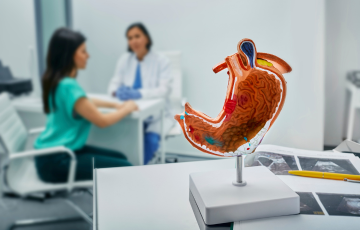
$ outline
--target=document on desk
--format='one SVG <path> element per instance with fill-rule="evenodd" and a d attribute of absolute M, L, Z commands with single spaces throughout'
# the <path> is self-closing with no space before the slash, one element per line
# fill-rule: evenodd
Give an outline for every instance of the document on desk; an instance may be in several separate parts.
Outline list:
<path fill-rule="evenodd" d="M 248 155 L 245 163 L 247 167 L 262 165 L 266 167 L 276 175 L 300 196 L 300 215 L 283 216 L 263 219 L 234 222 L 233 230 L 278 229 L 290 229 L 294 230 L 301 229 L 359 229 L 360 223 L 360 183 L 354 183 L 336 180 L 302 177 L 288 174 L 288 170 L 306 170 L 360 175 L 360 159 L 352 154 L 341 153 L 330 151 L 313 151 L 270 145 L 261 145 L 257 150 L 253 156 Z"/>
<path fill-rule="evenodd" d="M 329 151 L 314 151 L 290 148 L 272 145 L 263 145 L 258 147 L 255 153 L 247 156 L 245 162 L 245 166 L 259 166 L 261 165 L 266 167 L 276 175 L 289 175 L 288 170 L 303 170 L 327 172 L 346 174 L 360 175 L 360 159 L 352 154 Z"/>

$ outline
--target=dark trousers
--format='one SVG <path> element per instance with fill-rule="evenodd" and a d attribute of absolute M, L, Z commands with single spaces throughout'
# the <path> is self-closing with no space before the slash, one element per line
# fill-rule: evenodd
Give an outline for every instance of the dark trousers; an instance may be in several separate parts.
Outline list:
<path fill-rule="evenodd" d="M 93 170 L 93 163 L 92 159 L 94 158 L 94 162 L 95 168 L 105 168 L 116 167 L 131 166 L 131 163 L 127 161 L 127 159 L 125 155 L 119 152 L 87 145 L 80 149 L 81 150 L 74 151 L 77 161 L 77 165 L 75 175 L 75 181 L 88 180 L 92 180 Z M 36 157 L 35 161 L 39 177 L 46 182 L 55 183 L 59 183 L 66 182 L 68 178 L 69 169 L 70 165 L 70 158 L 68 154 L 61 153 L 45 156 Z"/>

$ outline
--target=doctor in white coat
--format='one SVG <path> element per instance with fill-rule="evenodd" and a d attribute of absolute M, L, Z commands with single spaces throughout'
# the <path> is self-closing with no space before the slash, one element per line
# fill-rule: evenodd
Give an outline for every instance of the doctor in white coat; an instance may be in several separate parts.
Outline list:
<path fill-rule="evenodd" d="M 134 23 L 127 28 L 126 35 L 128 42 L 128 52 L 120 57 L 117 63 L 114 75 L 108 87 L 108 93 L 113 96 L 124 101 L 138 99 L 163 98 L 166 100 L 166 105 L 164 126 L 165 134 L 174 125 L 174 121 L 168 97 L 171 91 L 171 85 L 172 79 L 169 60 L 166 57 L 151 50 L 152 40 L 147 30 L 143 24 L 139 23 Z M 159 146 L 161 126 L 160 120 L 160 116 L 155 117 L 151 117 L 144 123 L 145 133 L 144 141 L 145 143 L 144 163 L 146 164 L 153 156 Z"/>

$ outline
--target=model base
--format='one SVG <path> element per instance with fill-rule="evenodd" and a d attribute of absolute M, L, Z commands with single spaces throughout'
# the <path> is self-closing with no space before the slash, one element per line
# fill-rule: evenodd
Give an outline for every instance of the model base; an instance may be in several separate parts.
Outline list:
<path fill-rule="evenodd" d="M 234 186 L 232 182 L 236 174 L 236 169 L 232 169 L 197 173 L 190 174 L 190 191 L 194 198 L 205 224 L 210 225 L 253 219 L 296 214 L 300 212 L 300 197 L 282 181 L 264 166 L 243 168 L 243 170 L 246 186 Z"/>

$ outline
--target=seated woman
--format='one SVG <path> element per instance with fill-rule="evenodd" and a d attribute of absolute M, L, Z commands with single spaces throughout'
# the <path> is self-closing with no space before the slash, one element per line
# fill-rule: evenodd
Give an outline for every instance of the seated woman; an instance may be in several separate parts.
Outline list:
<path fill-rule="evenodd" d="M 170 130 L 174 123 L 173 115 L 171 111 L 170 103 L 168 97 L 171 91 L 171 85 L 172 79 L 169 60 L 164 56 L 151 50 L 152 42 L 150 35 L 144 25 L 140 23 L 136 23 L 129 26 L 126 32 L 126 37 L 128 41 L 128 52 L 120 57 L 117 64 L 114 75 L 108 87 L 108 93 L 113 96 L 124 101 L 131 99 L 165 98 L 166 102 L 164 128 L 165 133 Z M 159 146 L 161 126 L 160 120 L 160 116 L 148 118 L 144 125 L 145 129 L 144 145 L 145 146 L 144 161 L 146 165 L 152 158 Z"/>
<path fill-rule="evenodd" d="M 109 102 L 88 98 L 83 90 L 76 80 L 77 73 L 79 69 L 85 69 L 89 55 L 86 50 L 85 38 L 82 34 L 64 28 L 60 28 L 54 33 L 50 41 L 47 57 L 47 63 L 46 70 L 42 78 L 42 96 L 44 111 L 47 115 L 46 129 L 39 136 L 36 140 L 33 146 L 37 149 L 59 146 L 64 146 L 74 151 L 77 160 L 76 175 L 75 180 L 92 180 L 92 160 L 94 157 L 95 167 L 99 168 L 129 166 L 131 165 L 122 153 L 110 150 L 85 145 L 90 130 L 91 124 L 101 127 L 106 127 L 114 124 L 119 121 L 133 111 L 137 110 L 137 106 L 134 102 L 129 100 L 122 104 Z M 70 159 L 68 155 L 63 153 L 52 155 L 36 157 L 36 165 L 40 178 L 45 181 L 54 183 L 67 181 L 70 163 Z M 96 107 L 107 107 L 117 109 L 113 113 L 103 114 Z"/>

